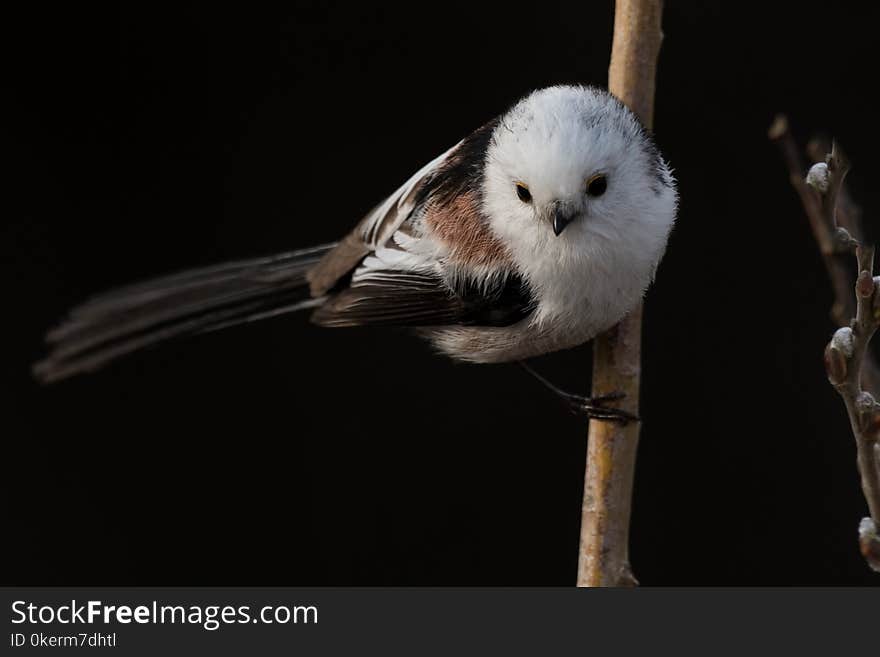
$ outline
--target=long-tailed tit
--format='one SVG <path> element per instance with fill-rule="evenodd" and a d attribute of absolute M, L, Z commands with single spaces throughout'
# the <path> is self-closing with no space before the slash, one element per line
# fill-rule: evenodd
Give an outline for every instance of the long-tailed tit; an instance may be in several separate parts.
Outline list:
<path fill-rule="evenodd" d="M 312 322 L 327 327 L 378 325 L 413 327 L 442 352 L 456 359 L 484 363 L 520 360 L 583 343 L 619 321 L 643 296 L 663 254 L 676 213 L 677 193 L 670 169 L 634 115 L 609 93 L 592 87 L 556 86 L 532 93 L 419 170 L 407 182 L 372 210 L 341 241 L 309 249 L 184 272 L 100 295 L 72 310 L 67 320 L 48 335 L 52 353 L 34 368 L 39 379 L 52 381 L 97 368 L 122 355 L 169 338 L 203 332 L 303 309 L 312 309 Z"/>

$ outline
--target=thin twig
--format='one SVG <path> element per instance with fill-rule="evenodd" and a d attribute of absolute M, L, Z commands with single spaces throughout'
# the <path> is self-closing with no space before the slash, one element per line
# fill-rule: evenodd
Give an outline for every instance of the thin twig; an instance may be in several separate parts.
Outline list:
<path fill-rule="evenodd" d="M 841 255 L 848 255 L 848 251 L 835 244 L 833 226 L 826 221 L 819 194 L 807 184 L 805 178 L 806 168 L 799 148 L 790 130 L 789 123 L 785 116 L 780 115 L 776 117 L 769 131 L 769 136 L 779 147 L 789 171 L 790 181 L 800 198 L 825 265 L 834 293 L 834 304 L 831 311 L 832 318 L 837 326 L 846 325 L 855 312 L 855 304 L 851 294 L 851 274 Z"/>
<path fill-rule="evenodd" d="M 846 194 L 844 180 L 850 164 L 836 143 L 831 145 L 831 153 L 812 167 L 805 179 L 798 149 L 784 117 L 778 117 L 770 131 L 770 137 L 780 145 L 791 175 L 792 183 L 799 193 L 824 260 L 835 292 L 835 301 L 832 315 L 839 326 L 825 350 L 824 361 L 829 380 L 844 401 L 857 447 L 857 464 L 870 516 L 862 520 L 859 527 L 860 549 L 869 566 L 876 571 L 880 571 L 880 445 L 880 405 L 871 394 L 863 389 L 863 383 L 873 390 L 880 390 L 880 378 L 877 366 L 869 351 L 870 340 L 880 325 L 880 277 L 873 276 L 874 246 L 864 244 L 859 210 Z M 851 276 L 840 256 L 855 254 L 858 266 L 854 296 L 851 287 Z M 819 155 L 820 142 L 812 142 L 811 156 Z"/>
<path fill-rule="evenodd" d="M 632 586 L 637 584 L 630 568 L 628 550 L 632 490 L 640 423 L 621 424 L 591 420 L 589 428 L 587 463 L 582 512 L 577 586 Z M 647 128 L 652 127 L 656 63 L 662 39 L 661 24 L 662 0 L 617 0 L 615 8 L 614 32 L 609 75 L 609 90 L 635 113 Z M 625 394 L 619 406 L 634 415 L 638 415 L 641 356 L 641 335 L 642 309 L 640 305 L 618 325 L 597 338 L 594 343 L 593 387 L 592 396 L 597 398 L 617 391 Z"/>

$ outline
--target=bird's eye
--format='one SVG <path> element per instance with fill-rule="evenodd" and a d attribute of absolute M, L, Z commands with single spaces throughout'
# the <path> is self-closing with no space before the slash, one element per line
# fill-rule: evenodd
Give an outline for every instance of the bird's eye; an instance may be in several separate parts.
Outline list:
<path fill-rule="evenodd" d="M 602 196 L 605 192 L 607 188 L 607 177 L 603 174 L 596 174 L 587 181 L 586 191 L 589 196 L 596 197 Z"/>
<path fill-rule="evenodd" d="M 516 183 L 516 192 L 518 197 L 522 202 L 526 203 L 530 203 L 532 198 L 531 193 L 525 185 L 521 183 Z"/>

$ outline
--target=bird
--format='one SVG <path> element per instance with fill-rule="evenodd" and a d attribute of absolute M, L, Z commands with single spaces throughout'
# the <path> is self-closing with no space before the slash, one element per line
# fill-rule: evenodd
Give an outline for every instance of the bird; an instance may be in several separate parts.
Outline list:
<path fill-rule="evenodd" d="M 583 344 L 621 320 L 643 297 L 664 254 L 678 209 L 678 192 L 672 170 L 659 151 L 652 135 L 623 103 L 601 87 L 582 85 L 555 85 L 530 92 L 417 171 L 404 184 L 374 207 L 342 239 L 315 247 L 185 271 L 98 294 L 70 311 L 65 320 L 46 335 L 50 353 L 32 369 L 36 379 L 48 383 L 97 369 L 125 355 L 160 342 L 305 310 L 311 311 L 311 321 L 321 327 L 388 326 L 407 328 L 429 341 L 436 351 L 457 360 L 475 363 L 515 362 Z M 625 416 L 583 397 L 581 406 L 596 417 L 619 420 Z M 561 394 L 576 397 L 556 388 L 525 365 L 538 379 Z"/>

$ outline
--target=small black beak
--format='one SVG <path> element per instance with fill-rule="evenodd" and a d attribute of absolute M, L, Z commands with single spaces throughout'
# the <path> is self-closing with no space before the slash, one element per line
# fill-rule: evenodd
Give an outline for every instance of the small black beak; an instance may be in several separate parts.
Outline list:
<path fill-rule="evenodd" d="M 573 215 L 566 215 L 563 209 L 556 207 L 554 212 L 553 225 L 553 230 L 556 236 L 559 236 L 565 228 L 573 219 Z"/>

